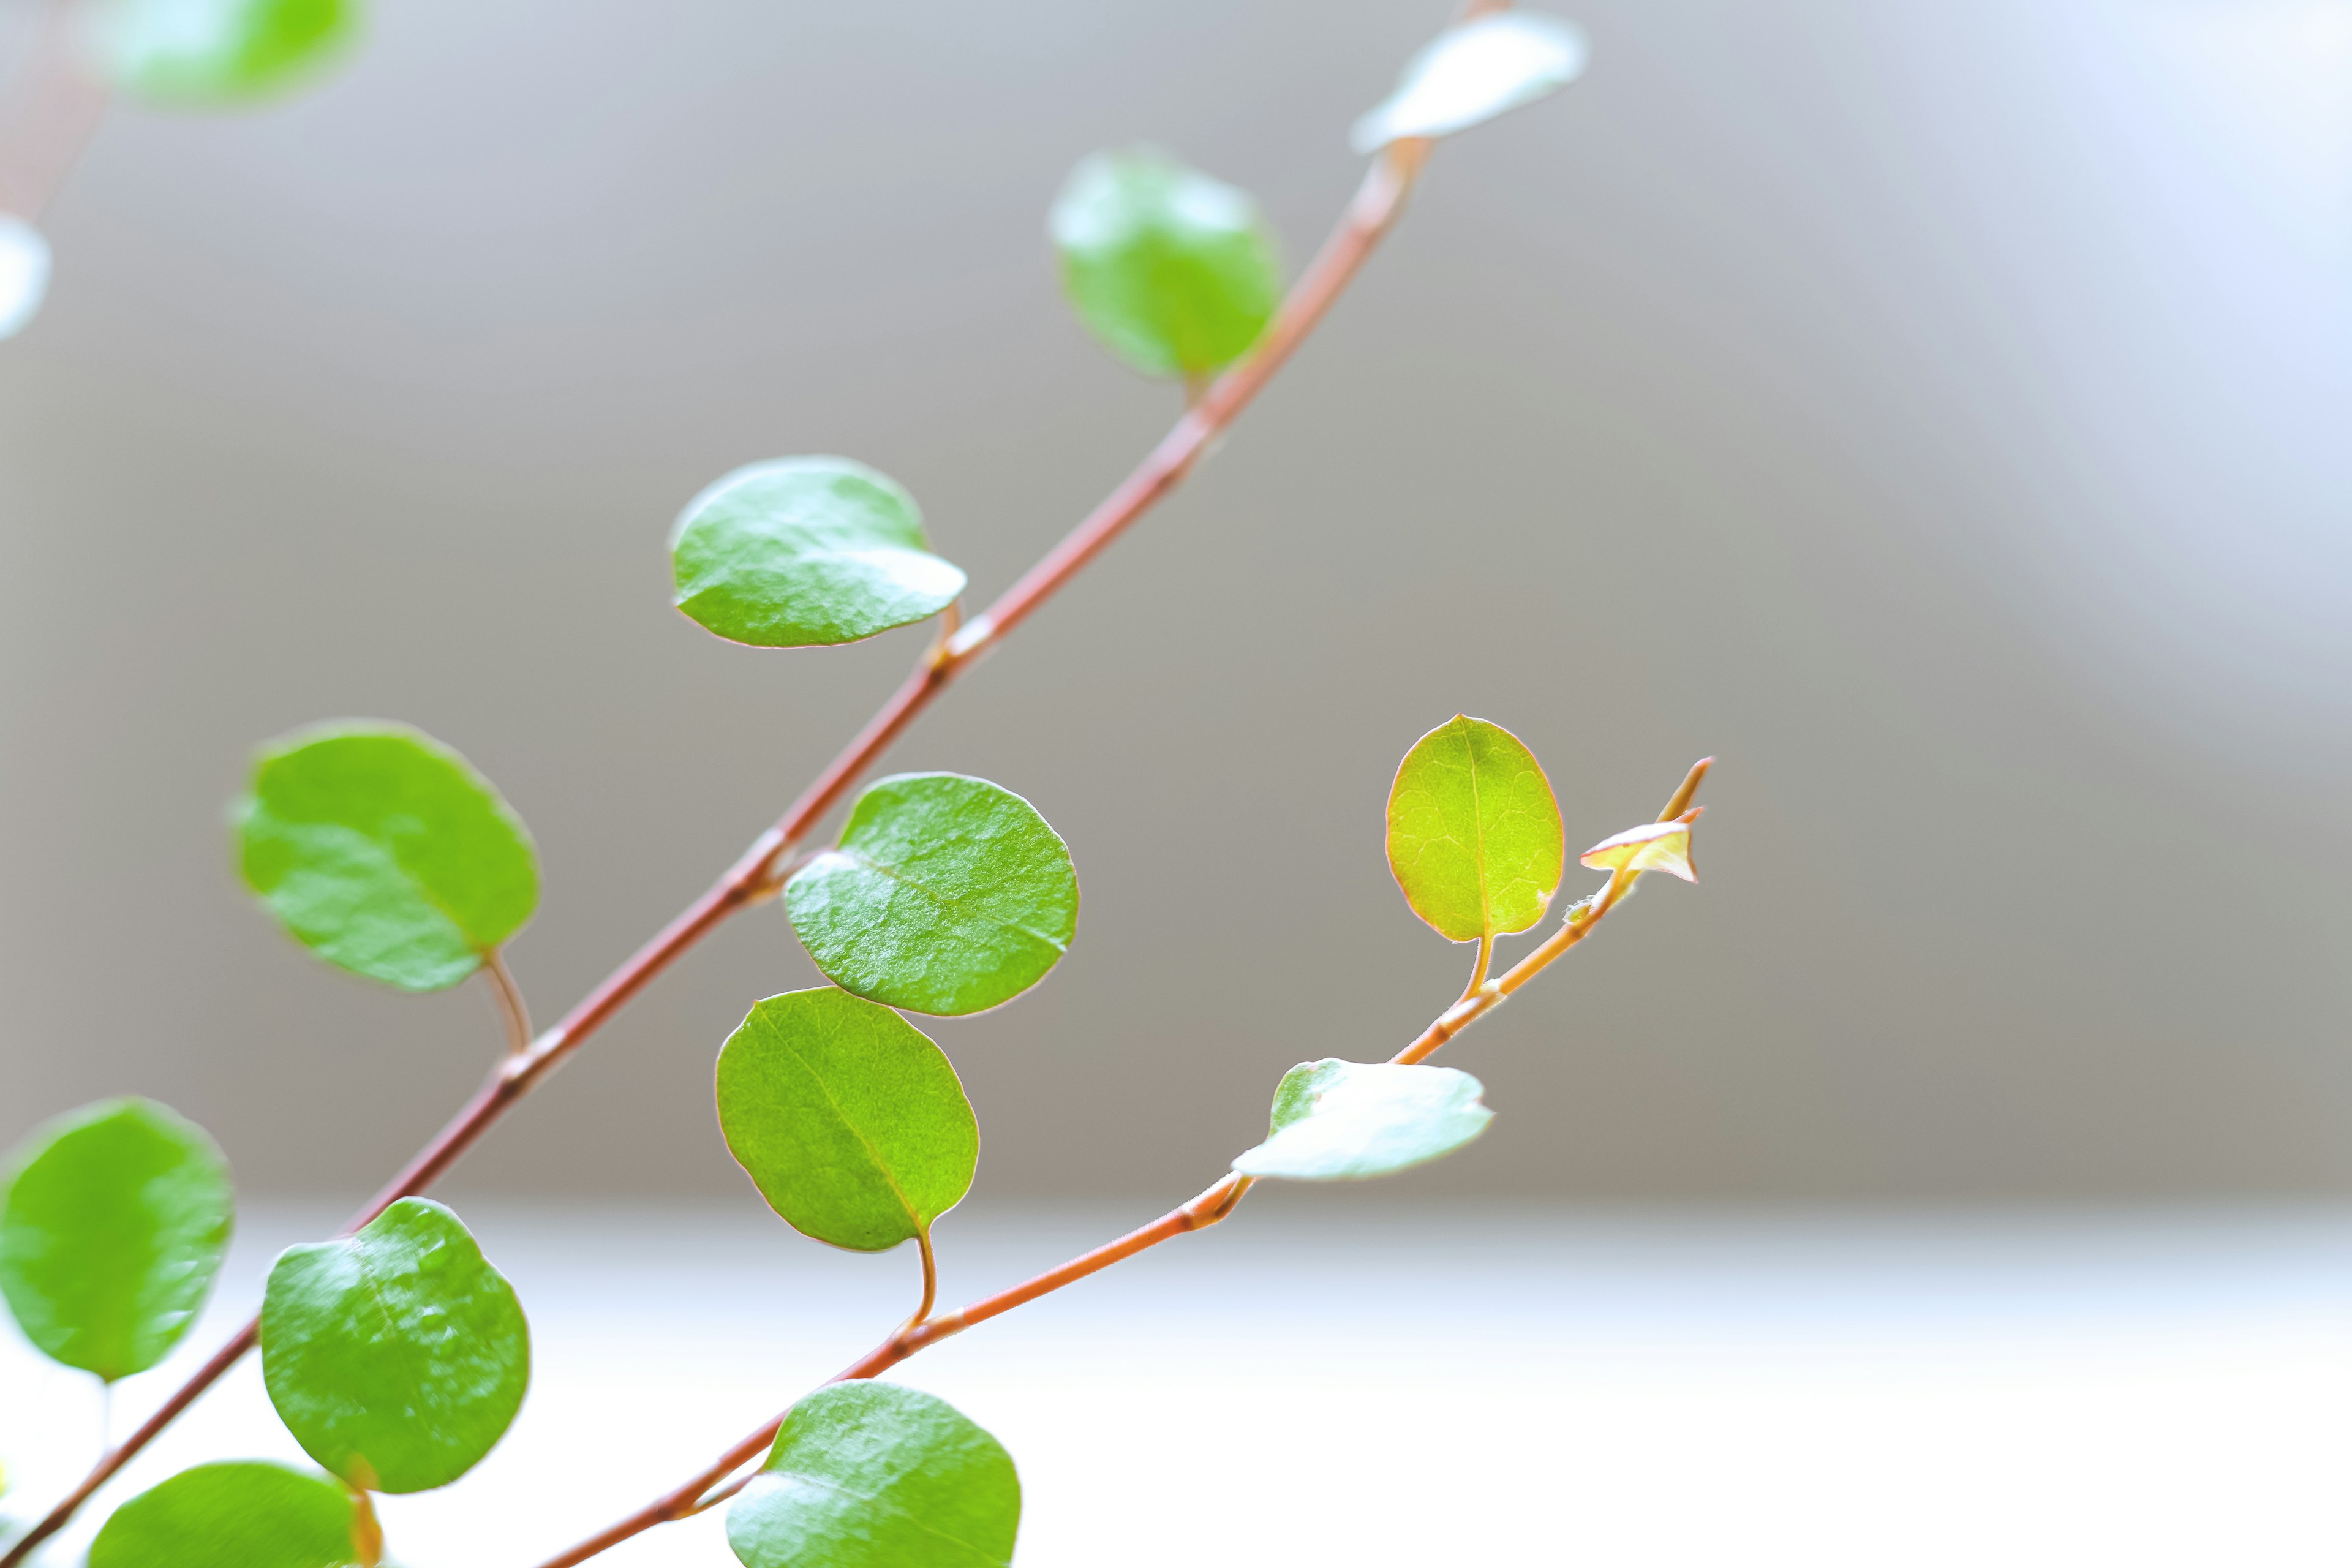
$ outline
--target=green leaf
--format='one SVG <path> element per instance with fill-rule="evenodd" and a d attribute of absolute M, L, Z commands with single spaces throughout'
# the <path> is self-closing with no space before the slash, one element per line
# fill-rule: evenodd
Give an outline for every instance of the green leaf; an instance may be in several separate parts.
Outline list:
<path fill-rule="evenodd" d="M 1066 846 L 1027 801 L 985 780 L 940 773 L 895 775 L 871 784 L 854 806 L 837 850 L 817 856 L 787 882 L 786 904 L 794 930 L 821 971 L 843 989 L 889 1005 L 932 1015 L 965 1015 L 1000 1005 L 1041 980 L 1066 952 L 1076 931 L 1079 891 Z"/>
<path fill-rule="evenodd" d="M 20 1149 L 0 1215 L 0 1289 L 27 1338 L 47 1356 L 111 1382 L 155 1365 L 191 1327 L 213 1282 L 230 1237 L 234 1207 L 228 1169 L 219 1150 L 204 1130 L 154 1101 L 124 1098 L 86 1107 L 38 1128 Z"/>
<path fill-rule="evenodd" d="M 824 986 L 768 998 L 758 1004 L 722 1047 L 717 1069 L 717 1105 L 727 1146 L 778 1214 L 802 1233 L 843 1248 L 882 1251 L 920 1235 L 967 1194 L 975 1172 L 979 1142 L 976 1121 L 952 1066 L 931 1041 L 892 1010 Z"/>
<path fill-rule="evenodd" d="M 408 991 L 432 991 L 460 983 L 529 919 L 539 898 L 535 851 L 524 826 L 492 786 L 456 752 L 404 725 L 353 721 L 318 726 L 284 738 L 263 750 L 236 816 L 243 877 L 297 939 L 331 963 Z"/>
<path fill-rule="evenodd" d="M 196 1466 L 128 1500 L 112 1514 L 89 1548 L 87 1568 L 341 1568 L 363 1561 L 356 1539 L 362 1519 L 350 1494 L 331 1480 L 273 1463 L 241 1461 Z"/>
<path fill-rule="evenodd" d="M 301 86 L 345 54 L 358 37 L 359 8 L 353 0 L 102 0 L 92 15 L 95 45 L 110 77 L 124 91 L 163 106 L 197 109 L 227 107 L 275 98 Z"/>
<path fill-rule="evenodd" d="M 942 1400 L 899 1384 L 863 1381 L 834 1384 L 805 1397 L 789 1412 L 765 1465 L 730 1507 L 726 1521 L 730 1544 L 746 1568 L 1005 1568 L 1012 1559 L 1020 1518 L 1021 1489 L 1012 1458 L 994 1438 Z"/>
<path fill-rule="evenodd" d="M 1356 151 L 1368 153 L 1401 138 L 1447 136 L 1541 98 L 1582 75 L 1591 49 L 1583 29 L 1558 17 L 1516 9 L 1487 16 L 1451 27 L 1410 61 L 1393 95 L 1357 121 L 1350 137 Z"/>
<path fill-rule="evenodd" d="M 1198 377 L 1236 360 L 1259 339 L 1275 314 L 1283 289 L 1276 246 L 1247 194 L 1152 151 L 1090 155 L 1072 172 L 1052 210 L 1050 223 L 1066 291 L 1087 329 L 1124 362 L 1149 375 Z"/>
<path fill-rule="evenodd" d="M 1457 942 L 1524 931 L 1540 920 L 1562 878 L 1565 842 L 1558 805 L 1542 769 L 1528 748 L 1508 731 L 1487 721 L 1458 716 L 1418 740 L 1400 766 L 1388 802 L 1388 858 L 1393 873 L 1412 911 L 1443 935 Z"/>
<path fill-rule="evenodd" d="M 929 617 L 953 603 L 966 584 L 964 573 L 929 552 L 917 503 L 895 480 L 864 465 L 838 457 L 782 458 L 737 469 L 696 496 L 678 519 L 671 538 L 677 606 L 720 637 L 760 647 L 845 644 Z"/>
<path fill-rule="evenodd" d="M 444 1205 L 412 1196 L 399 1200 L 352 1237 L 289 1248 L 270 1272 L 260 1322 L 263 1374 L 271 1401 L 289 1430 L 313 1459 L 353 1487 L 392 1493 L 419 1492 L 456 1480 L 488 1453 L 514 1420 L 530 1379 L 529 1328 L 511 1285 L 487 1262 L 465 1226 Z"/>
<path fill-rule="evenodd" d="M 1357 1180 L 1387 1174 L 1440 1158 L 1475 1140 L 1486 1128 L 1494 1114 L 1478 1100 L 1483 1088 L 1475 1078 L 1451 1068 L 1391 1064 L 1360 1064 L 1328 1058 L 1295 1067 L 1283 1078 L 1275 1099 L 1269 1140 L 1234 1159 L 1232 1169 L 1247 1175 L 1305 1181 Z"/>

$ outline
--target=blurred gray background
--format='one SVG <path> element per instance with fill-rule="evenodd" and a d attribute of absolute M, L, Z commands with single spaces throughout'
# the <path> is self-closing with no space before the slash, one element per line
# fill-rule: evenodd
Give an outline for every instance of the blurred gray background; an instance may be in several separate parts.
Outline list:
<path fill-rule="evenodd" d="M 1318 337 L 1195 480 L 925 718 L 891 763 L 982 773 L 1030 796 L 1071 842 L 1086 893 L 1078 943 L 1045 984 L 997 1014 L 935 1025 L 980 1110 L 982 1195 L 1188 1194 L 1260 1133 L 1275 1079 L 1297 1059 L 1390 1052 L 1452 999 L 1468 962 L 1412 921 L 1381 858 L 1381 800 L 1404 748 L 1457 710 L 1511 725 L 1548 763 L 1575 848 L 1650 815 L 1693 757 L 1717 753 L 1696 887 L 1654 885 L 1588 948 L 1447 1053 L 1487 1082 L 1496 1129 L 1414 1192 L 1815 1200 L 2340 1194 L 2352 1181 L 2347 824 L 2336 804 L 2352 763 L 2352 5 L 2306 1 L 1577 0 L 1596 47 L 1585 82 L 1444 147 L 1409 218 Z M 667 608 L 664 530 L 681 503 L 735 464 L 793 452 L 845 452 L 902 478 L 984 597 L 1059 536 L 1167 426 L 1174 397 L 1111 364 L 1057 300 L 1042 222 L 1064 172 L 1091 148 L 1150 140 L 1256 192 L 1300 262 L 1357 179 L 1343 132 L 1445 16 L 1431 0 L 776 5 L 762 0 L 380 0 L 367 50 L 325 90 L 248 117 L 113 114 L 46 222 L 58 258 L 49 310 L 0 360 L 0 1139 L 99 1094 L 152 1093 L 211 1126 L 254 1191 L 370 1189 L 474 1087 L 498 1041 L 479 985 L 419 1000 L 329 971 L 283 939 L 232 881 L 223 817 L 255 742 L 332 714 L 404 718 L 464 749 L 525 814 L 545 857 L 546 903 L 511 959 L 549 1019 L 718 873 L 903 675 L 921 632 L 830 652 L 755 653 L 712 640 Z M 751 1000 L 814 979 L 773 908 L 740 920 L 674 971 L 468 1159 L 461 1191 L 751 1194 L 715 1134 L 709 1064 Z"/>

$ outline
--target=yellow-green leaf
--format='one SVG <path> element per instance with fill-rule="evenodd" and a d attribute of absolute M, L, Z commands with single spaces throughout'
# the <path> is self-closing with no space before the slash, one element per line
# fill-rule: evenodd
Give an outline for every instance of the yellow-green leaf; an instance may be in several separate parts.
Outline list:
<path fill-rule="evenodd" d="M 1662 871 L 1689 882 L 1696 882 L 1690 857 L 1691 825 L 1700 813 L 1695 809 L 1682 816 L 1666 822 L 1646 824 L 1607 837 L 1580 857 L 1582 866 L 1601 870 Z"/>
<path fill-rule="evenodd" d="M 1526 931 L 1541 918 L 1559 885 L 1564 866 L 1564 837 L 1556 800 L 1542 769 L 1528 748 L 1507 731 L 1485 721 L 1458 716 L 1417 741 L 1400 766 L 1387 805 L 1388 857 L 1396 879 L 1413 912 L 1442 934 L 1457 942 Z"/>

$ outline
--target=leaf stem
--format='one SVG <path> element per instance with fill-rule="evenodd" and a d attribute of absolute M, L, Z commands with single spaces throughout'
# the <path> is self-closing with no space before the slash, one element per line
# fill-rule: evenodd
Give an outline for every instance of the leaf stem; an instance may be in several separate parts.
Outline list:
<path fill-rule="evenodd" d="M 1466 1000 L 1475 994 L 1486 982 L 1494 952 L 1494 933 L 1489 931 L 1482 933 L 1479 939 L 1473 973 L 1459 1000 Z"/>
<path fill-rule="evenodd" d="M 494 946 L 484 952 L 482 971 L 489 984 L 507 1033 L 507 1055 L 511 1058 L 530 1051 L 533 1037 L 528 1005 L 504 960 L 501 950 Z"/>
<path fill-rule="evenodd" d="M 929 1228 L 927 1224 L 919 1229 L 917 1236 L 922 1269 L 922 1292 L 919 1306 L 906 1326 L 910 1328 L 921 1326 L 929 1317 L 937 1299 L 938 1276 L 936 1257 Z"/>
<path fill-rule="evenodd" d="M 1316 327 L 1401 214 L 1431 148 L 1426 140 L 1394 142 L 1374 162 L 1338 226 L 1286 296 L 1275 320 L 1250 354 L 1220 377 L 1118 488 L 984 612 L 962 623 L 937 653 L 929 653 L 845 748 L 721 878 L 525 1049 L 509 1056 L 440 1132 L 346 1225 L 345 1234 L 362 1227 L 393 1202 L 427 1187 L 453 1166 L 488 1130 L 670 964 L 737 910 L 772 896 L 776 868 L 932 700 L 1177 486 Z M 61 1528 L 89 1497 L 254 1344 L 258 1323 L 250 1322 L 80 1485 L 0 1557 L 0 1568 L 20 1568 L 37 1544 Z"/>
<path fill-rule="evenodd" d="M 838 1382 L 874 1377 L 940 1341 L 1073 1283 L 1162 1242 L 1218 1223 L 1229 1215 L 1253 1185 L 1253 1178 L 1231 1172 L 1193 1199 L 1139 1229 L 1003 1291 L 940 1317 L 912 1321 L 830 1381 Z M 789 1410 L 743 1438 L 695 1477 L 628 1517 L 542 1564 L 541 1568 L 572 1568 L 646 1531 L 702 1511 L 739 1491 L 748 1478 L 729 1479 L 772 1445 Z M 1619 870 L 1598 900 L 1575 908 L 1562 928 L 1497 980 L 1475 984 L 1391 1062 L 1418 1063 L 1587 936 L 1643 874 Z M 1659 821 L 1682 816 L 1714 761 L 1709 757 L 1694 765 L 1673 795 Z"/>

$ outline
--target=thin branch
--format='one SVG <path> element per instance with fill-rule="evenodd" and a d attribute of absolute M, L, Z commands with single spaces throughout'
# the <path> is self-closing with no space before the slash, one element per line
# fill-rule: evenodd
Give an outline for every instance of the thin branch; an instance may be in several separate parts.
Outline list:
<path fill-rule="evenodd" d="M 506 1030 L 508 1056 L 511 1058 L 529 1052 L 534 1037 L 527 1004 L 499 950 L 494 947 L 485 952 L 482 971 L 488 981 Z"/>
<path fill-rule="evenodd" d="M 834 1383 L 875 1377 L 934 1343 L 1065 1287 L 1160 1243 L 1220 1222 L 1231 1214 L 1254 1184 L 1248 1176 L 1231 1172 L 1193 1199 L 1139 1229 L 1002 1292 L 939 1317 L 911 1321 L 830 1381 Z M 701 1472 L 654 1502 L 542 1564 L 541 1568 L 572 1568 L 646 1531 L 698 1513 L 739 1491 L 750 1478 L 729 1479 L 772 1445 L 788 1410 L 742 1439 Z M 1571 921 L 1497 982 L 1477 986 L 1391 1061 L 1408 1064 L 1422 1060 L 1590 933 L 1643 873 L 1619 870 L 1601 897 L 1571 912 Z M 1712 763 L 1711 757 L 1693 766 L 1659 820 L 1683 816 Z"/>
<path fill-rule="evenodd" d="M 983 613 L 964 622 L 940 649 L 928 654 L 881 709 L 774 825 L 755 840 L 723 876 L 525 1050 L 508 1058 L 444 1129 L 346 1225 L 346 1234 L 362 1226 L 396 1199 L 423 1191 L 453 1166 L 482 1135 L 657 975 L 737 910 L 773 895 L 778 866 L 937 695 L 1057 591 L 1181 481 L 1318 324 L 1402 212 L 1432 144 L 1424 140 L 1395 142 L 1376 160 L 1336 229 L 1290 290 L 1267 331 L 1251 354 L 1218 380 L 1116 490 Z M 257 1326 L 250 1322 L 148 1422 L 0 1559 L 0 1568 L 20 1568 L 35 1546 L 62 1527 L 86 1500 L 253 1344 Z"/>
<path fill-rule="evenodd" d="M 90 74 L 79 57 L 73 0 L 53 0 L 45 8 L 11 96 L 18 104 L 0 129 L 0 211 L 37 223 L 100 123 L 110 96 L 107 87 Z"/>

